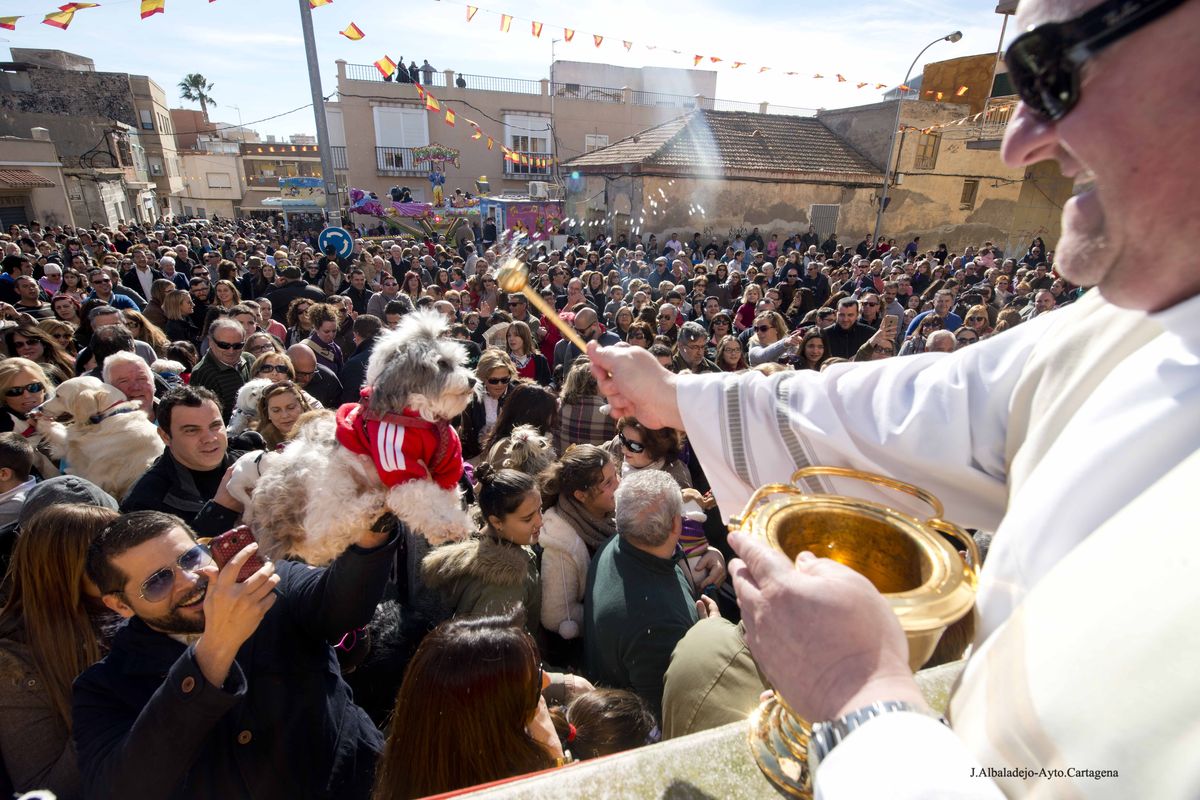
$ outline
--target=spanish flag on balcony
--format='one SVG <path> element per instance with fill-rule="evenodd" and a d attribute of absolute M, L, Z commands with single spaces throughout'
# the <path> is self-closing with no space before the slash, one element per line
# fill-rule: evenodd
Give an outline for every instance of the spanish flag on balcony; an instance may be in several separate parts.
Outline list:
<path fill-rule="evenodd" d="M 165 0 L 141 0 L 140 9 L 140 16 L 143 20 L 153 15 L 165 13 Z"/>
<path fill-rule="evenodd" d="M 0 29 L 12 30 L 16 30 L 16 21 L 23 17 L 20 16 L 11 16 L 7 17 L 0 17 Z"/>
<path fill-rule="evenodd" d="M 340 32 L 341 35 L 352 41 L 357 41 L 363 39 L 365 34 L 363 32 L 355 23 L 351 22 L 348 27 Z"/>
<path fill-rule="evenodd" d="M 445 121 L 448 126 L 454 127 L 456 122 L 456 116 L 455 112 L 451 109 L 447 107 L 445 114 Z"/>
<path fill-rule="evenodd" d="M 387 55 L 373 63 L 374 65 L 384 78 L 390 78 L 395 72 L 398 66 Z"/>
<path fill-rule="evenodd" d="M 441 110 L 440 102 L 430 93 L 426 91 L 425 99 L 426 101 L 426 110 L 431 111 L 437 111 Z"/>

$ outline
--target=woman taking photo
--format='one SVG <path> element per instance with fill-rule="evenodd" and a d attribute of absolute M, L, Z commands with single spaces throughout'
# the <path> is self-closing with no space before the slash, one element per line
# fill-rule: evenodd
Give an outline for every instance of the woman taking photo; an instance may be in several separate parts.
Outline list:
<path fill-rule="evenodd" d="M 286 442 L 293 432 L 297 421 L 302 414 L 313 409 L 299 387 L 289 380 L 276 383 L 263 391 L 258 403 L 257 416 L 254 427 L 264 438 L 268 450 L 276 449 Z"/>
<path fill-rule="evenodd" d="M 193 320 L 193 314 L 195 310 L 195 304 L 190 292 L 183 290 L 176 290 L 169 293 L 164 301 L 163 310 L 167 320 L 164 334 L 171 342 L 184 341 L 194 344 L 198 342 L 200 333 Z"/>
<path fill-rule="evenodd" d="M 479 508 L 482 526 L 477 535 L 465 541 L 446 544 L 431 550 L 422 561 L 421 573 L 424 585 L 438 593 L 444 609 L 451 618 L 503 613 L 521 604 L 529 612 L 527 626 L 536 631 L 541 593 L 538 576 L 538 559 L 531 547 L 537 543 L 542 524 L 541 500 L 534 477 L 515 470 L 494 468 L 485 462 L 477 471 Z"/>
<path fill-rule="evenodd" d="M 764 312 L 754 319 L 754 335 L 747 341 L 748 355 L 748 363 L 752 366 L 772 362 L 782 362 L 788 359 L 798 347 L 803 334 L 799 330 L 789 334 L 782 315 L 775 312 Z"/>
<path fill-rule="evenodd" d="M 0 614 L 0 749 L 5 770 L 15 792 L 50 789 L 62 800 L 85 797 L 72 740 L 71 690 L 74 679 L 102 657 L 118 618 L 104 607 L 98 587 L 85 576 L 87 547 L 103 527 L 119 516 L 114 509 L 79 504 L 56 504 L 45 507 L 25 523 L 15 545 L 5 588 L 7 600 Z"/>
<path fill-rule="evenodd" d="M 6 351 L 12 356 L 28 359 L 42 366 L 50 380 L 55 386 L 64 381 L 75 376 L 74 359 L 67 355 L 53 338 L 39 327 L 20 325 L 9 329 L 4 334 Z"/>
<path fill-rule="evenodd" d="M 409 800 L 547 769 L 561 762 L 563 752 L 541 693 L 544 677 L 536 642 L 521 627 L 522 611 L 509 609 L 504 615 L 447 621 L 425 637 L 409 665 L 394 704 L 392 726 L 378 764 L 373 800 Z"/>
<path fill-rule="evenodd" d="M 475 373 L 478 382 L 474 391 L 474 396 L 460 416 L 459 430 L 464 460 L 476 459 L 481 455 L 499 416 L 499 412 L 507 397 L 516 375 L 516 367 L 504 352 L 489 347 L 481 354 Z"/>
<path fill-rule="evenodd" d="M 534 347 L 532 333 L 526 322 L 518 320 L 509 324 L 506 333 L 506 339 L 508 354 L 517 370 L 517 377 L 534 381 L 542 386 L 549 386 L 553 378 L 552 372 L 545 356 Z"/>

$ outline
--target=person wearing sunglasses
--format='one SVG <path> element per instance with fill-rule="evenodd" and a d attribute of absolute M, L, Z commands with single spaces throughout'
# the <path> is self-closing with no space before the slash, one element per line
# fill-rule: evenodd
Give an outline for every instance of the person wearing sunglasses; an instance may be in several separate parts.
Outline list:
<path fill-rule="evenodd" d="M 1008 74 L 1020 97 L 1000 152 L 1013 169 L 1053 159 L 1080 190 L 1065 205 L 1055 267 L 1067 282 L 1094 288 L 1074 303 L 950 354 L 897 359 L 827 371 L 804 382 L 732 386 L 701 376 L 672 376 L 632 349 L 590 354 L 614 413 L 687 430 L 722 507 L 741 508 L 759 483 L 786 479 L 802 457 L 841 466 L 885 463 L 888 475 L 920 486 L 945 502 L 949 519 L 996 533 L 980 575 L 973 653 L 950 699 L 952 729 L 931 718 L 906 662 L 907 649 L 895 616 L 870 585 L 830 559 L 806 558 L 796 564 L 740 534 L 729 539 L 744 560 L 732 569 L 751 650 L 775 688 L 799 716 L 815 722 L 811 762 L 817 787 L 839 787 L 838 797 L 1002 796 L 978 768 L 1012 769 L 1030 758 L 1110 770 L 1068 777 L 1054 793 L 1184 798 L 1195 783 L 1191 762 L 1178 751 L 1179 733 L 1194 728 L 1195 706 L 1179 699 L 1200 694 L 1200 648 L 1181 646 L 1179 632 L 1193 629 L 1195 570 L 1180 554 L 1190 548 L 1186 498 L 1200 477 L 1200 417 L 1179 401 L 1199 394 L 1200 271 L 1195 268 L 1195 189 L 1200 170 L 1195 154 L 1200 107 L 1186 102 L 1200 73 L 1200 4 L 1178 0 L 1029 1 L 1017 10 L 1018 37 L 1007 52 Z M 730 444 L 728 433 L 783 409 L 778 436 L 755 438 L 753 448 Z M 1131 638 L 1117 636 L 1123 622 L 1154 618 L 1154 625 Z M 905 765 L 904 776 L 871 772 L 881 756 Z M 1027 781 L 1000 777 L 1004 792 L 1014 797 L 1032 790 Z M 819 613 L 830 636 L 794 624 Z M 858 678 L 842 681 L 850 665 L 864 670 Z M 1152 264 L 1145 256 L 1145 242 L 1155 242 Z M 838 688 L 811 678 L 829 675 Z"/>
<path fill-rule="evenodd" d="M 475 371 L 477 382 L 473 397 L 462 413 L 459 429 L 464 459 L 473 459 L 483 455 L 483 446 L 488 440 L 498 418 L 500 410 L 517 378 L 517 370 L 510 357 L 498 348 L 487 348 L 481 355 Z"/>
<path fill-rule="evenodd" d="M 0 361 L 0 399 L 4 403 L 0 417 L 0 432 L 13 432 L 23 435 L 35 449 L 34 472 L 44 480 L 60 473 L 55 461 L 50 458 L 50 445 L 36 427 L 37 415 L 32 412 L 52 397 L 51 383 L 41 365 L 29 359 L 20 357 L 11 357 Z"/>
<path fill-rule="evenodd" d="M 105 605 L 128 620 L 105 659 L 85 671 L 74 686 L 73 721 L 81 774 L 89 792 L 115 797 L 134 784 L 149 795 L 217 797 L 245 793 L 247 785 L 262 787 L 254 794 L 265 797 L 302 796 L 317 784 L 333 797 L 368 798 L 383 738 L 340 675 L 332 645 L 342 633 L 367 625 L 382 596 L 395 555 L 396 527 L 365 531 L 329 568 L 316 568 L 286 560 L 270 561 L 240 573 L 258 546 L 250 543 L 219 569 L 190 526 L 178 516 L 151 511 L 125 514 L 99 532 L 88 551 L 87 574 L 100 589 Z"/>
<path fill-rule="evenodd" d="M 190 385 L 209 389 L 219 398 L 226 423 L 236 404 L 237 392 L 250 377 L 250 367 L 254 359 L 244 352 L 245 334 L 243 327 L 237 321 L 227 318 L 219 318 L 212 323 L 208 332 L 208 350 L 191 372 Z"/>

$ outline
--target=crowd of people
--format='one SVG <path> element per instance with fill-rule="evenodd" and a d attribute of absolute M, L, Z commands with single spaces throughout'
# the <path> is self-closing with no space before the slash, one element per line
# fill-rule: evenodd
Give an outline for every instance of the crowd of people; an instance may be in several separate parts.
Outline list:
<path fill-rule="evenodd" d="M 1054 257 L 1039 240 L 1009 258 L 990 242 L 955 253 L 866 239 L 853 249 L 807 234 L 683 242 L 676 236 L 532 244 L 512 253 L 476 241 L 358 240 L 348 260 L 257 221 L 197 221 L 101 229 L 14 225 L 4 236 L 0 297 L 6 358 L 1 363 L 0 552 L 7 567 L 0 626 L 0 751 L 8 789 L 50 788 L 60 797 L 242 795 L 402 798 L 437 793 L 594 757 L 742 719 L 756 704 L 766 682 L 747 650 L 725 564 L 732 556 L 705 472 L 685 434 L 628 416 L 610 417 L 588 357 L 518 295 L 500 291 L 495 272 L 507 256 L 525 260 L 532 285 L 588 343 L 644 348 L 674 374 L 805 370 L 966 347 L 1075 300 L 1080 292 L 1053 275 Z M 358 399 L 373 346 L 379 335 L 422 307 L 440 312 L 477 378 L 475 396 L 456 423 L 468 467 L 461 484 L 479 526 L 476 537 L 436 548 L 387 517 L 326 569 L 268 561 L 240 583 L 235 580 L 253 545 L 219 570 L 202 542 L 236 525 L 244 507 L 229 487 L 229 469 L 244 453 L 285 447 L 303 425 Z M 45 435 L 43 407 L 63 382 L 85 374 L 108 381 L 156 424 L 166 449 L 123 497 L 113 497 L 75 474 Z"/>

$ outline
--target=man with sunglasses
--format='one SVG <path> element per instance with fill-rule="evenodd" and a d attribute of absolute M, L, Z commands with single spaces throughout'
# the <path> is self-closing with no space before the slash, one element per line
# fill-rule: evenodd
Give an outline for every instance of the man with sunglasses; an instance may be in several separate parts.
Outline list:
<path fill-rule="evenodd" d="M 223 419 L 228 422 L 236 403 L 238 391 L 250 378 L 249 370 L 253 360 L 245 351 L 245 333 L 241 324 L 230 318 L 219 318 L 212 323 L 208 332 L 208 350 L 191 373 L 190 385 L 209 389 L 217 396 L 221 404 Z"/>
<path fill-rule="evenodd" d="M 98 268 L 90 271 L 88 275 L 88 280 L 92 290 L 87 300 L 100 299 L 107 305 L 120 310 L 140 310 L 139 304 L 130 296 L 114 291 L 114 285 L 113 278 L 107 270 Z"/>
<path fill-rule="evenodd" d="M 110 653 L 77 679 L 73 700 L 73 731 L 83 783 L 94 797 L 143 797 L 368 798 L 383 738 L 342 679 L 331 641 L 368 623 L 382 595 L 394 555 L 394 533 L 367 531 L 326 569 L 285 561 L 267 562 L 240 581 L 242 568 L 258 547 L 249 544 L 220 569 L 183 519 L 158 512 L 139 512 L 119 517 L 99 533 L 88 551 L 87 572 L 100 588 L 105 605 L 130 621 L 115 636 Z"/>
<path fill-rule="evenodd" d="M 868 581 L 826 558 L 792 561 L 737 533 L 729 540 L 744 560 L 731 565 L 751 648 L 768 678 L 797 714 L 816 723 L 810 751 L 817 792 L 825 797 L 993 797 L 1031 793 L 1189 798 L 1197 793 L 1196 763 L 1187 750 L 1200 696 L 1200 649 L 1194 617 L 1200 598 L 1187 554 L 1194 548 L 1189 499 L 1200 476 L 1200 414 L 1191 413 L 1200 394 L 1200 275 L 1194 256 L 1200 105 L 1189 102 L 1200 67 L 1200 3 L 1177 0 L 1031 0 L 1018 8 L 1019 35 L 1005 57 L 1019 96 L 1001 151 L 1012 168 L 1054 159 L 1081 190 L 1065 205 L 1055 267 L 1066 281 L 1095 288 L 1071 305 L 951 354 L 923 355 L 760 380 L 668 375 L 635 347 L 592 352 L 593 368 L 615 413 L 686 430 L 725 516 L 738 513 L 761 482 L 786 481 L 795 468 L 811 463 L 874 469 L 920 486 L 945 502 L 947 520 L 996 533 L 978 583 L 975 647 L 949 703 L 953 731 L 932 718 L 907 666 L 907 645 L 894 615 Z M 1035 787 L 1017 767 L 1062 769 L 1061 785 Z M 750 442 L 727 434 L 752 428 L 774 420 L 776 428 Z M 853 486 L 832 477 L 821 490 L 852 495 Z M 1154 264 L 1143 258 L 1147 240 L 1156 244 Z"/>

